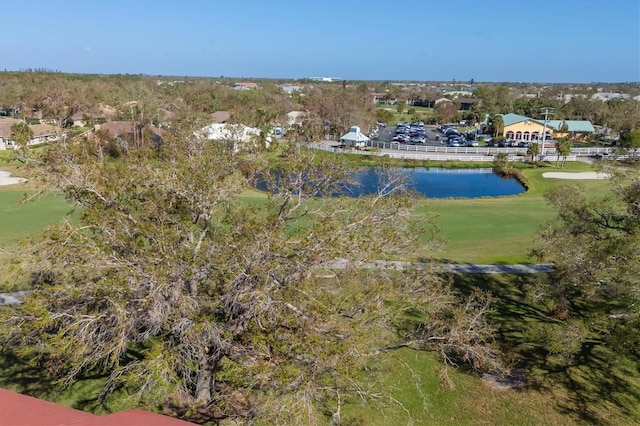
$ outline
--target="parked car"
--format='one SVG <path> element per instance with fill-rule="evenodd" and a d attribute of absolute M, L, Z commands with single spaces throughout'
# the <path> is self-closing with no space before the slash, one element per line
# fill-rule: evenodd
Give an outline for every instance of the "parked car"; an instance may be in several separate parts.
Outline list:
<path fill-rule="evenodd" d="M 478 141 L 474 140 L 467 139 L 467 146 L 471 147 L 475 147 L 479 146 L 479 145 Z"/>
<path fill-rule="evenodd" d="M 407 135 L 401 134 L 394 137 L 393 140 L 402 143 L 409 143 L 410 139 L 411 138 Z"/>
<path fill-rule="evenodd" d="M 498 142 L 498 146 L 501 147 L 511 147 L 515 146 L 516 141 L 511 139 L 506 139 L 508 140 L 505 140 Z"/>

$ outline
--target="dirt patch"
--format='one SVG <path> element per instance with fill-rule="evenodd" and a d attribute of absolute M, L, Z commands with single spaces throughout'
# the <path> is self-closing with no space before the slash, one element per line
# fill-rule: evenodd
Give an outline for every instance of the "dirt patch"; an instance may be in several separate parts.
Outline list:
<path fill-rule="evenodd" d="M 495 389 L 501 390 L 518 389 L 524 387 L 526 384 L 526 375 L 522 370 L 514 369 L 509 374 L 491 373 L 485 373 L 482 377 L 484 383 Z"/>

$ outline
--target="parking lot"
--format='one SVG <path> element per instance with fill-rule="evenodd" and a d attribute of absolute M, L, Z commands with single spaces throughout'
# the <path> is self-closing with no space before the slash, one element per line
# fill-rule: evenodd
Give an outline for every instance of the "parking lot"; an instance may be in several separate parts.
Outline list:
<path fill-rule="evenodd" d="M 421 143 L 421 145 L 435 146 L 439 146 L 443 145 L 442 141 L 446 141 L 442 134 L 435 125 L 425 125 L 424 127 L 426 135 L 425 136 L 426 138 L 424 143 Z M 396 136 L 396 132 L 397 126 L 387 126 L 387 127 L 379 129 L 378 138 L 377 140 L 381 142 L 393 142 L 394 137 Z"/>

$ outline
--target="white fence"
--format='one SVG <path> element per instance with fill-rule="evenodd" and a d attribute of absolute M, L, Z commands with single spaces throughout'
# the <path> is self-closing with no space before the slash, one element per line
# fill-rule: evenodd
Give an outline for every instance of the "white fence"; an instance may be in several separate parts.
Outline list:
<path fill-rule="evenodd" d="M 509 154 L 508 161 L 515 162 L 521 162 L 527 159 L 525 148 L 495 148 L 491 151 L 487 148 L 461 147 L 430 147 L 410 145 L 402 145 L 403 149 L 396 149 L 388 149 L 385 151 L 369 151 L 353 149 L 346 149 L 338 148 L 326 143 L 311 144 L 311 148 L 324 150 L 339 153 L 344 153 L 360 155 L 365 155 L 388 156 L 389 158 L 400 159 L 446 161 L 492 162 L 496 153 L 503 152 Z M 551 162 L 562 161 L 562 157 L 554 154 L 552 155 L 543 155 L 542 160 Z M 577 161 L 576 155 L 571 155 L 566 157 L 566 161 Z M 404 149 L 405 148 L 422 148 L 420 149 Z M 428 152 L 425 148 L 431 148 Z"/>
<path fill-rule="evenodd" d="M 464 154 L 487 155 L 492 156 L 498 153 L 506 153 L 510 155 L 517 155 L 526 156 L 529 148 L 519 147 L 459 147 L 437 146 L 403 144 L 395 142 L 388 142 L 370 141 L 368 145 L 375 148 L 403 151 L 426 152 L 431 152 L 451 154 Z M 613 152 L 613 148 L 603 147 L 601 148 L 595 147 L 589 148 L 572 148 L 571 153 L 573 157 L 582 156 L 607 155 Z M 545 154 L 556 156 L 556 149 L 548 147 L 545 150 Z M 567 161 L 575 161 L 571 160 L 567 156 Z"/>

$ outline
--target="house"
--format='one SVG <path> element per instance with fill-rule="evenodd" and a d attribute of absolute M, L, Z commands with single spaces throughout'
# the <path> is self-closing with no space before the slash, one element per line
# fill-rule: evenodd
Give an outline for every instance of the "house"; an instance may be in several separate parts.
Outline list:
<path fill-rule="evenodd" d="M 450 103 L 454 102 L 447 98 L 442 97 L 434 100 L 433 101 L 433 107 L 442 103 Z"/>
<path fill-rule="evenodd" d="M 469 97 L 473 96 L 473 93 L 469 91 L 455 90 L 451 91 L 443 92 L 443 96 L 458 97 Z"/>
<path fill-rule="evenodd" d="M 565 138 L 574 139 L 591 135 L 595 133 L 595 129 L 592 123 L 587 120 L 547 120 L 547 127 L 551 127 L 553 130 L 553 136 L 556 138 Z M 566 132 L 561 131 L 563 125 L 566 125 Z"/>
<path fill-rule="evenodd" d="M 85 120 L 85 114 L 80 112 L 76 112 L 69 118 L 72 122 L 74 127 L 85 127 L 87 124 L 87 120 Z"/>
<path fill-rule="evenodd" d="M 259 142 L 264 144 L 267 149 L 271 142 L 271 135 L 263 135 L 261 130 L 256 128 L 251 127 L 240 124 L 218 123 L 213 123 L 201 129 L 198 133 L 199 136 L 202 136 L 209 140 L 232 142 L 234 151 L 238 151 L 241 145 L 243 146 L 252 145 L 257 146 Z"/>
<path fill-rule="evenodd" d="M 294 125 L 301 125 L 304 118 L 305 118 L 306 114 L 304 111 L 291 111 L 286 114 L 287 118 L 287 125 L 290 127 Z"/>
<path fill-rule="evenodd" d="M 413 105 L 416 106 L 426 107 L 431 108 L 435 108 L 435 106 L 444 103 L 450 103 L 454 102 L 447 98 L 434 96 L 428 96 L 423 99 L 419 98 L 412 100 Z"/>
<path fill-rule="evenodd" d="M 303 88 L 302 86 L 290 85 L 282 85 L 281 88 L 284 92 L 290 95 L 295 92 L 298 92 L 303 90 Z"/>
<path fill-rule="evenodd" d="M 62 134 L 62 129 L 56 126 L 48 124 L 36 124 L 32 125 L 29 125 L 33 136 L 27 145 L 34 145 L 42 143 L 58 141 Z M 11 137 L 11 127 L 17 123 L 23 122 L 23 120 L 14 118 L 8 118 L 2 117 L 0 120 L 0 150 L 10 149 L 14 147 L 14 142 Z"/>
<path fill-rule="evenodd" d="M 0 117 L 0 150 L 6 150 L 9 146 L 13 147 L 13 142 L 11 138 L 11 128 L 14 124 L 22 122 L 23 120 L 15 118 L 4 117 Z"/>
<path fill-rule="evenodd" d="M 454 103 L 459 105 L 459 110 L 465 111 L 470 110 L 473 105 L 480 104 L 482 100 L 478 98 L 455 98 L 453 101 Z"/>
<path fill-rule="evenodd" d="M 31 130 L 33 135 L 31 140 L 28 145 L 33 145 L 42 143 L 58 141 L 62 133 L 62 129 L 56 126 L 49 124 L 37 124 L 29 126 Z"/>
<path fill-rule="evenodd" d="M 349 132 L 340 137 L 340 142 L 348 147 L 362 147 L 366 146 L 366 144 L 370 139 L 365 135 L 360 132 L 360 127 L 356 126 L 352 126 L 349 131 Z"/>
<path fill-rule="evenodd" d="M 132 409 L 101 416 L 56 404 L 14 392 L 4 389 L 0 389 L 0 425 L 15 425 L 62 426 L 66 425 L 81 426 L 147 426 L 151 425 L 158 426 L 187 426 L 196 424 L 185 421 L 139 409 Z"/>
<path fill-rule="evenodd" d="M 392 97 L 387 93 L 374 93 L 373 96 L 373 103 L 376 105 L 393 105 L 397 104 L 397 99 L 396 97 Z"/>
<path fill-rule="evenodd" d="M 562 137 L 569 137 L 574 138 L 583 135 L 587 135 L 595 133 L 595 129 L 590 121 L 584 120 L 548 120 L 545 125 L 544 120 L 535 119 L 517 114 L 510 113 L 502 115 L 504 126 L 503 135 L 505 138 L 519 141 L 535 141 L 543 139 L 543 133 L 545 133 L 544 139 L 552 139 Z M 566 131 L 562 130 L 566 124 Z"/>
<path fill-rule="evenodd" d="M 628 99 L 631 97 L 629 94 L 623 93 L 601 92 L 600 92 L 593 94 L 591 98 L 593 100 L 597 100 L 605 102 L 610 100 L 621 99 L 626 100 L 624 99 Z"/>
<path fill-rule="evenodd" d="M 236 82 L 234 85 L 234 90 L 250 90 L 257 89 L 258 87 L 257 83 L 253 82 Z"/>
<path fill-rule="evenodd" d="M 125 142 L 130 143 L 141 140 L 146 136 L 156 142 L 162 141 L 164 131 L 152 125 L 148 125 L 143 127 L 138 127 L 136 122 L 128 121 L 109 121 L 102 124 L 95 125 L 92 131 L 93 134 L 99 130 L 105 131 L 109 137 L 118 139 Z M 145 131 L 149 131 L 150 133 L 145 133 Z"/>

